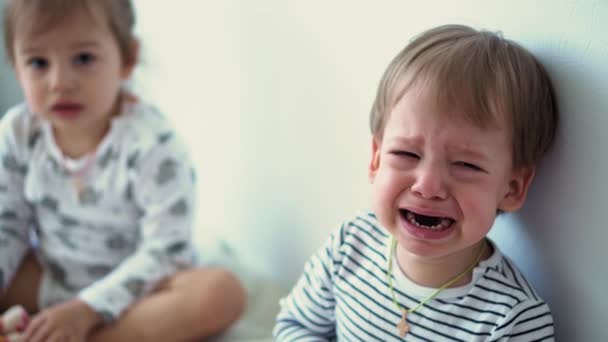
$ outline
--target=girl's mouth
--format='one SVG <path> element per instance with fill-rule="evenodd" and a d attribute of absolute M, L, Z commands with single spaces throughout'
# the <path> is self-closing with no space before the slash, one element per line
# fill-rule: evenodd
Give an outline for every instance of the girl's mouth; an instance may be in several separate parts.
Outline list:
<path fill-rule="evenodd" d="M 61 117 L 68 118 L 72 118 L 78 115 L 82 111 L 83 107 L 82 105 L 76 103 L 66 102 L 61 102 L 63 103 L 58 103 L 52 106 L 51 110 L 57 115 Z"/>
<path fill-rule="evenodd" d="M 450 227 L 455 223 L 455 220 L 449 217 L 431 216 L 419 214 L 409 210 L 405 209 L 400 209 L 400 214 L 404 220 L 413 225 L 417 227 L 434 231 L 440 231 Z"/>

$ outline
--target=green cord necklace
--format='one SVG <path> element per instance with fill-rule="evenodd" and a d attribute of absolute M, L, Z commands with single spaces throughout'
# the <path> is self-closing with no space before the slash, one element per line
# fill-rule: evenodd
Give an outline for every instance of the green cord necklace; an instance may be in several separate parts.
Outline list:
<path fill-rule="evenodd" d="M 391 239 L 391 247 L 389 252 L 387 277 L 389 285 L 392 300 L 397 309 L 403 313 L 401 319 L 397 325 L 397 328 L 401 337 L 405 337 L 409 330 L 409 326 L 407 322 L 407 315 L 416 311 L 434 298 L 441 292 L 461 279 L 478 264 L 485 250 L 485 243 L 482 244 L 480 251 L 474 262 L 469 265 L 464 271 L 455 277 L 449 280 L 436 290 L 429 296 L 413 308 L 408 310 L 404 308 L 397 302 L 392 279 L 392 273 L 393 255 L 398 241 L 393 237 Z"/>

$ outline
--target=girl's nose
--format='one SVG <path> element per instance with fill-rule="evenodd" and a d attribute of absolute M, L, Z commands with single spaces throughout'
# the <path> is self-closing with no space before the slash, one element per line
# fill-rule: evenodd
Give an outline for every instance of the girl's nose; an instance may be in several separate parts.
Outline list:
<path fill-rule="evenodd" d="M 75 83 L 75 76 L 69 67 L 56 65 L 51 72 L 50 79 L 51 90 L 55 92 L 68 92 L 74 89 Z"/>
<path fill-rule="evenodd" d="M 448 194 L 446 186 L 446 175 L 444 170 L 440 166 L 430 162 L 425 163 L 419 163 L 415 181 L 411 188 L 413 193 L 424 199 L 431 200 L 441 200 L 447 198 Z"/>

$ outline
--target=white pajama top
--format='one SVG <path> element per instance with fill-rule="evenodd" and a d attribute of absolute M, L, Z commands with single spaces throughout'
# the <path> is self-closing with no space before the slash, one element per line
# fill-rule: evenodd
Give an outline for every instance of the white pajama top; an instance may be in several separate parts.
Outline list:
<path fill-rule="evenodd" d="M 10 109 L 0 122 L 0 289 L 5 290 L 14 276 L 21 261 L 37 239 L 36 254 L 43 268 L 38 300 L 41 308 L 76 297 L 86 302 L 107 321 L 118 318 L 133 302 L 153 289 L 164 279 L 192 262 L 191 229 L 195 197 L 194 170 L 185 147 L 166 120 L 154 107 L 139 101 L 123 104 L 121 113 L 112 119 L 111 127 L 94 154 L 74 160 L 64 157 L 55 143 L 50 124 L 22 104 Z"/>

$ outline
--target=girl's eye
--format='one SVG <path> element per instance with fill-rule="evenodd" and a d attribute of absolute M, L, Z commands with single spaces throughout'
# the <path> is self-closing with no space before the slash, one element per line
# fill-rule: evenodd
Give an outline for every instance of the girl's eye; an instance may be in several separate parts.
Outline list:
<path fill-rule="evenodd" d="M 48 67 L 48 62 L 45 58 L 39 57 L 33 57 L 27 60 L 27 65 L 35 69 L 43 69 L 47 67 Z"/>
<path fill-rule="evenodd" d="M 464 168 L 469 169 L 473 171 L 477 171 L 484 172 L 484 170 L 478 166 L 477 165 L 466 162 L 460 161 L 461 162 L 456 162 L 455 165 L 460 166 Z"/>
<path fill-rule="evenodd" d="M 80 53 L 74 58 L 74 62 L 79 65 L 87 65 L 93 62 L 96 58 L 93 54 L 89 53 Z"/>

